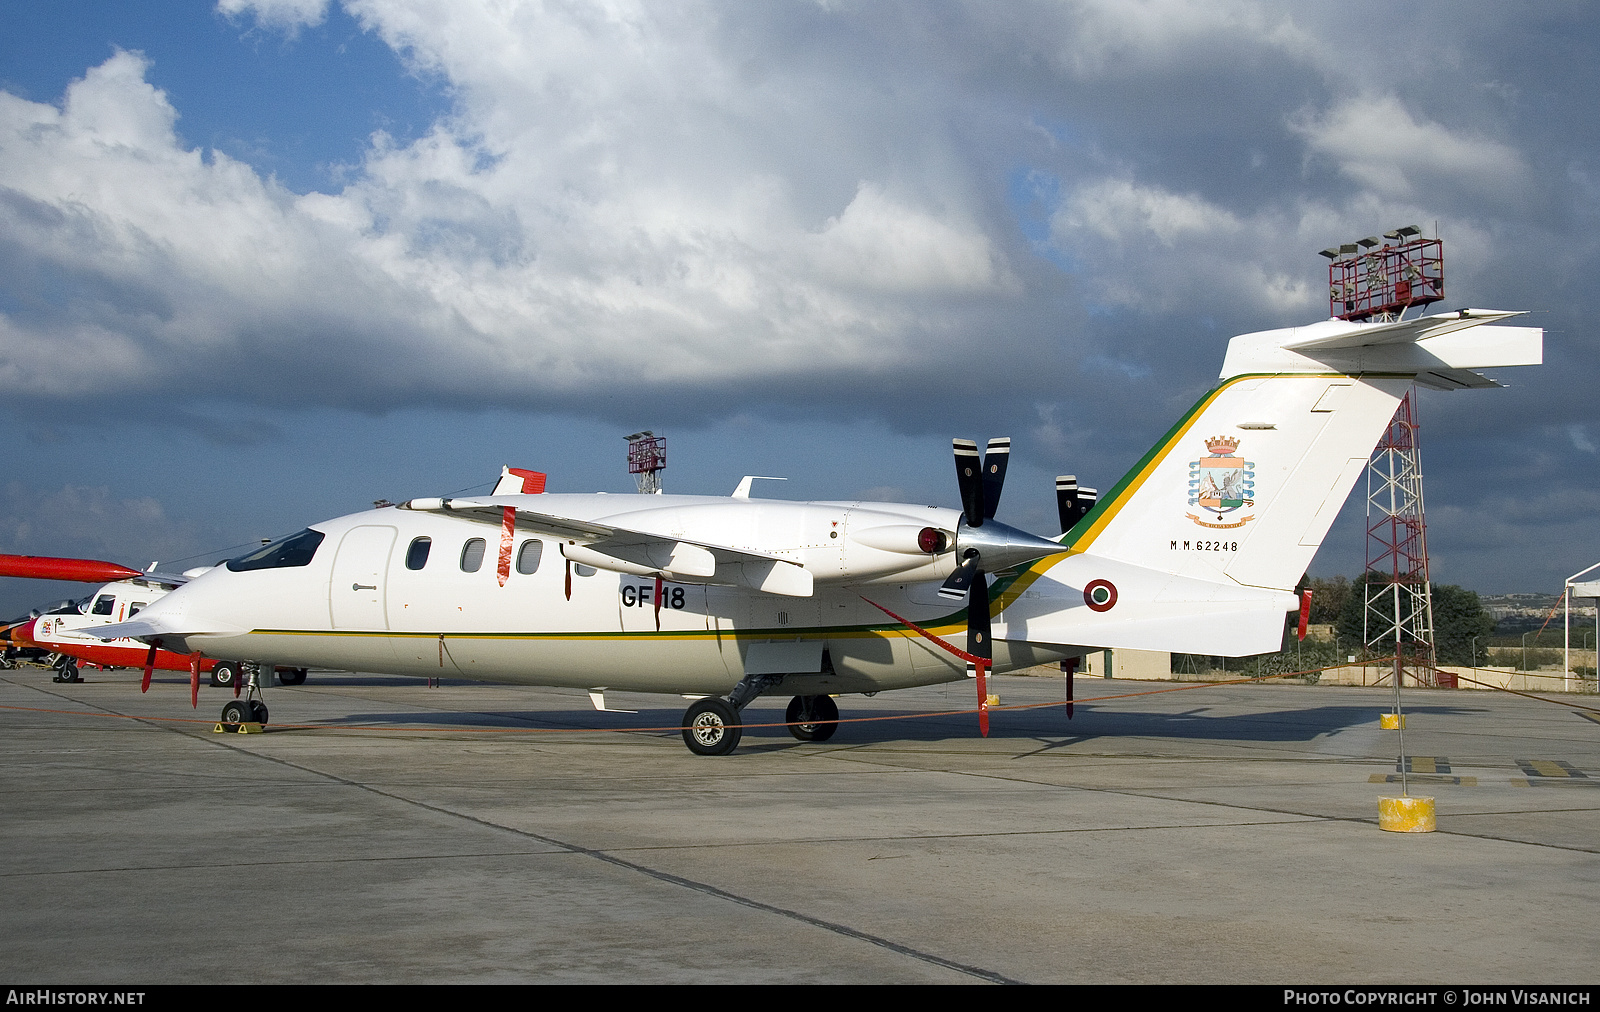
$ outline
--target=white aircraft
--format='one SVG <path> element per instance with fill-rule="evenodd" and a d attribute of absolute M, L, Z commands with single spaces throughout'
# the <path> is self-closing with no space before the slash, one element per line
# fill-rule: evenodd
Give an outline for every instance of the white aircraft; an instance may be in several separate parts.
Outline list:
<path fill-rule="evenodd" d="M 727 754 L 740 742 L 740 709 L 762 693 L 792 694 L 786 718 L 799 739 L 827 740 L 839 713 L 829 694 L 864 693 L 978 677 L 979 721 L 986 728 L 984 675 L 1119 647 L 1237 656 L 1276 650 L 1301 578 L 1403 396 L 1414 382 L 1444 390 L 1498 386 L 1472 370 L 1541 362 L 1543 331 L 1526 327 L 1480 327 L 1516 313 L 1465 310 L 1406 321 L 1362 324 L 1337 320 L 1235 337 L 1229 346 L 1219 385 L 1203 397 L 1072 529 L 1052 541 L 995 522 L 1010 442 L 992 439 L 982 460 L 973 442 L 954 442 L 962 509 L 873 502 L 793 502 L 752 498 L 747 477 L 731 496 L 543 494 L 509 471 L 489 496 L 420 499 L 327 521 L 220 566 L 101 632 L 242 663 L 251 698 L 228 704 L 224 720 L 266 719 L 257 677 L 276 663 L 586 689 L 603 709 L 606 689 L 699 696 L 684 714 L 684 741 L 697 754 Z M 1064 527 L 1074 482 L 1061 481 Z"/>

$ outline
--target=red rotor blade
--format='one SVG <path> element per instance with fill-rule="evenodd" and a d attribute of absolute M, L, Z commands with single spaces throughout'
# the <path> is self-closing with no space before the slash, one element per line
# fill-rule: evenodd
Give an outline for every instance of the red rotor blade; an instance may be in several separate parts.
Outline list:
<path fill-rule="evenodd" d="M 60 580 L 78 582 L 111 582 L 141 575 L 140 571 L 113 563 L 97 560 L 16 555 L 0 555 L 0 577 L 9 577 Z"/>
<path fill-rule="evenodd" d="M 161 640 L 157 638 L 151 642 L 145 664 L 141 686 L 141 692 L 147 692 L 151 682 L 156 659 Z"/>
<path fill-rule="evenodd" d="M 201 653 L 193 652 L 190 656 L 191 693 L 192 707 L 197 709 L 200 672 Z"/>

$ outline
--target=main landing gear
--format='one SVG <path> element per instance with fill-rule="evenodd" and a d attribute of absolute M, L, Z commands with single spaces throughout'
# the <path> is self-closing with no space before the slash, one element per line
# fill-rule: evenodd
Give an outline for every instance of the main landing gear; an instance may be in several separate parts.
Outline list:
<path fill-rule="evenodd" d="M 785 717 L 789 732 L 796 738 L 803 741 L 825 741 L 831 738 L 837 730 L 839 713 L 837 706 L 831 697 L 826 695 L 794 696 L 786 708 Z"/>
<path fill-rule="evenodd" d="M 697 700 L 686 709 L 683 719 L 683 739 L 690 750 L 699 755 L 727 755 L 736 749 L 742 737 L 741 712 L 751 700 L 782 682 L 782 675 L 749 675 L 740 681 L 728 698 L 708 697 Z M 832 698 L 826 695 L 794 696 L 785 710 L 785 720 L 792 735 L 802 741 L 827 741 L 836 732 L 839 711 Z"/>
<path fill-rule="evenodd" d="M 244 696 L 230 701 L 222 708 L 221 723 L 231 725 L 250 723 L 265 726 L 268 722 L 268 709 L 260 697 L 261 666 L 256 663 L 247 661 L 240 664 L 229 662 L 220 662 L 217 667 L 231 666 L 234 674 L 233 681 L 227 684 L 238 684 L 237 679 L 243 678 Z"/>

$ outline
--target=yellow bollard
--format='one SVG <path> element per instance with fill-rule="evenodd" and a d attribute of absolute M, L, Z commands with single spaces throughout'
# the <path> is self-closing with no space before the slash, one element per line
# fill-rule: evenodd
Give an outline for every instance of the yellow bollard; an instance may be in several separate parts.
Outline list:
<path fill-rule="evenodd" d="M 1434 797 L 1379 797 L 1379 826 L 1381 830 L 1393 832 L 1414 833 L 1432 832 L 1437 830 Z"/>
<path fill-rule="evenodd" d="M 1385 713 L 1380 716 L 1380 728 L 1387 730 L 1396 730 L 1405 727 L 1405 714 Z"/>

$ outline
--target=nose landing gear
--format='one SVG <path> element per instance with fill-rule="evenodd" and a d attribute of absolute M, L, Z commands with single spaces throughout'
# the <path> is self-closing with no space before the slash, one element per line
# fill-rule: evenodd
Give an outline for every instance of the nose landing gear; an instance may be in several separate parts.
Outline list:
<path fill-rule="evenodd" d="M 269 717 L 268 709 L 260 697 L 261 666 L 255 662 L 246 661 L 236 666 L 236 678 L 243 678 L 244 697 L 228 701 L 222 709 L 221 725 L 230 726 L 236 730 L 242 725 L 253 724 L 265 727 Z"/>

